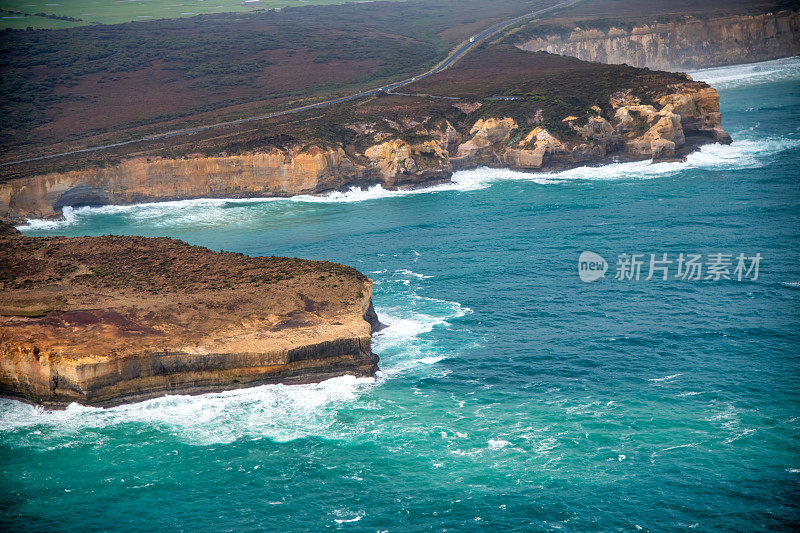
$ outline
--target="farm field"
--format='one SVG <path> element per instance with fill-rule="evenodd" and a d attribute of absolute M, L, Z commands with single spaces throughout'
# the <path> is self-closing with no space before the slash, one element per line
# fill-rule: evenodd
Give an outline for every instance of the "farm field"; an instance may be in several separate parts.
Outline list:
<path fill-rule="evenodd" d="M 324 5 L 345 3 L 349 0 L 261 0 L 257 3 L 245 5 L 240 0 L 4 0 L 0 4 L 0 28 L 24 29 L 30 27 L 37 29 L 59 29 L 94 24 L 115 24 L 136 21 L 189 17 L 200 14 L 235 12 L 243 12 L 296 6 Z M 35 15 L 40 13 L 77 20 L 68 20 Z"/>

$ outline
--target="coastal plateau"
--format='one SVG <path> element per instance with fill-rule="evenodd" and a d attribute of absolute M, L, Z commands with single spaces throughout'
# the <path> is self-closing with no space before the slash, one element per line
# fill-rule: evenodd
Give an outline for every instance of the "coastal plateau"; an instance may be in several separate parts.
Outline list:
<path fill-rule="evenodd" d="M 62 162 L 60 167 L 9 167 L 0 186 L 0 218 L 17 224 L 31 218 L 59 218 L 64 206 L 118 204 L 207 197 L 249 197 L 311 194 L 377 184 L 389 188 L 412 187 L 449 180 L 454 171 L 485 166 L 537 171 L 629 159 L 668 160 L 678 158 L 705 143 L 731 142 L 722 127 L 717 91 L 683 74 L 650 71 L 626 66 L 591 63 L 545 53 L 524 52 L 510 45 L 486 45 L 451 69 L 404 87 L 403 94 L 389 94 L 329 108 L 325 113 L 267 121 L 262 125 L 206 138 L 197 137 L 186 145 L 161 144 L 135 153 L 101 154 L 92 159 Z"/>
<path fill-rule="evenodd" d="M 43 238 L 25 237 L 5 224 L 0 228 L 0 393 L 49 407 L 62 407 L 73 402 L 101 407 L 169 394 L 194 394 L 271 383 L 308 383 L 340 375 L 373 376 L 379 359 L 371 350 L 371 331 L 380 325 L 372 306 L 372 282 L 353 268 L 333 263 L 276 257 L 250 257 L 234 253 L 220 253 L 167 238 L 119 237 Z"/>

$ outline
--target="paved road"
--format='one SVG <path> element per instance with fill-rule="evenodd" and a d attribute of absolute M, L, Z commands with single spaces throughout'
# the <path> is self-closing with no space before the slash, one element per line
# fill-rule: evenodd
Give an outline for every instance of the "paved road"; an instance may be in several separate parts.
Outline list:
<path fill-rule="evenodd" d="M 181 129 L 116 143 L 98 146 L 14 161 L 0 162 L 0 166 L 6 166 L 31 162 L 71 155 L 92 152 L 137 143 L 168 138 L 174 136 L 197 133 L 213 129 L 282 116 L 320 108 L 361 98 L 383 92 L 391 92 L 399 88 L 447 69 L 452 64 L 477 46 L 487 38 L 496 34 L 519 22 L 548 12 L 575 4 L 581 0 L 565 0 L 552 6 L 535 11 L 504 21 L 495 24 L 485 29 L 454 50 L 441 62 L 436 66 L 423 74 L 404 80 L 347 96 L 276 112 L 229 121 L 216 123 L 192 128 Z"/>

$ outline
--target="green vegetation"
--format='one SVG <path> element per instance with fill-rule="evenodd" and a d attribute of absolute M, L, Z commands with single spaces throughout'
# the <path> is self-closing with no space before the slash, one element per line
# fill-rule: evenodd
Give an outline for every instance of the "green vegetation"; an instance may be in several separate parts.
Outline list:
<path fill-rule="evenodd" d="M 240 253 L 222 252 L 218 253 L 174 239 L 112 236 L 67 238 L 34 238 L 9 233 L 0 235 L 0 279 L 7 289 L 33 289 L 67 283 L 87 287 L 159 293 L 170 292 L 192 293 L 201 290 L 228 288 L 256 287 L 306 277 L 313 279 L 325 276 L 332 287 L 339 283 L 360 283 L 368 279 L 354 268 L 330 262 L 278 257 L 249 257 Z M 60 295 L 40 299 L 22 295 L 0 303 L 0 313 L 12 313 L 19 316 L 38 316 L 51 309 L 62 307 L 65 302 Z M 44 246 L 47 252 L 41 256 L 33 255 Z M 88 272 L 77 275 L 72 273 L 89 268 Z"/>
<path fill-rule="evenodd" d="M 257 3 L 242 5 L 242 0 L 54 0 L 0 0 L 0 28 L 24 29 L 30 27 L 37 29 L 56 29 L 93 24 L 116 24 L 135 21 L 146 21 L 158 19 L 183 18 L 201 14 L 236 12 L 250 12 L 261 10 L 290 7 L 316 5 L 342 4 L 353 0 L 261 0 Z M 77 20 L 53 19 L 53 15 Z"/>
<path fill-rule="evenodd" d="M 562 122 L 563 117 L 573 115 L 579 117 L 578 125 L 586 120 L 586 110 L 597 104 L 602 110 L 610 112 L 609 96 L 620 89 L 629 89 L 645 103 L 652 103 L 650 91 L 685 79 L 679 74 L 658 72 L 621 65 L 608 65 L 586 62 L 577 59 L 540 52 L 536 53 L 526 52 L 508 44 L 484 44 L 453 68 L 410 85 L 408 91 L 427 94 L 456 96 L 484 103 L 474 116 L 492 117 L 509 116 L 520 122 L 531 116 L 536 109 L 541 110 L 542 124 L 552 132 L 567 137 L 576 133 Z M 515 100 L 487 100 L 487 97 L 513 97 Z"/>
<path fill-rule="evenodd" d="M 241 105 L 258 102 L 258 113 L 296 106 L 298 101 L 313 101 L 411 75 L 435 64 L 456 44 L 490 23 L 549 4 L 548 0 L 499 0 L 489 3 L 479 0 L 415 0 L 406 2 L 384 2 L 285 8 L 279 11 L 258 10 L 247 13 L 225 13 L 112 25 L 96 25 L 57 30 L 0 30 L 0 145 L 7 151 L 177 120 L 183 125 L 203 123 L 193 117 L 213 111 L 230 109 L 214 119 L 237 118 L 253 111 Z M 75 11 L 51 16 L 82 18 L 81 23 L 49 18 L 53 23 L 83 24 L 89 15 Z M 30 9 L 39 14 L 40 5 L 17 3 L 3 7 L 9 12 Z M 141 8 L 149 2 L 132 2 Z"/>
<path fill-rule="evenodd" d="M 176 136 L 145 143 L 136 143 L 106 150 L 0 168 L 0 180 L 84 168 L 113 166 L 131 157 L 156 156 L 174 160 L 203 154 L 208 157 L 259 152 L 276 148 L 338 147 L 356 159 L 380 139 L 398 138 L 413 144 L 431 139 L 423 131 L 443 130 L 445 120 L 465 137 L 479 118 L 511 117 L 521 126 L 512 142 L 519 140 L 536 125 L 541 125 L 563 140 L 573 139 L 579 134 L 562 121 L 568 115 L 578 116 L 577 125 L 586 123 L 593 105 L 599 106 L 601 115 L 609 118 L 614 115 L 609 100 L 611 93 L 628 89 L 644 103 L 653 103 L 670 85 L 687 81 L 681 74 L 654 71 L 621 65 L 605 65 L 552 54 L 524 52 L 510 45 L 484 45 L 452 68 L 414 83 L 407 90 L 412 93 L 457 96 L 459 100 L 385 94 L 300 113 L 183 136 Z M 436 168 L 442 163 L 433 155 L 417 154 L 414 158 L 419 169 Z M 493 99 L 498 96 L 513 97 L 513 100 Z M 363 128 L 368 128 L 368 134 L 355 133 Z"/>

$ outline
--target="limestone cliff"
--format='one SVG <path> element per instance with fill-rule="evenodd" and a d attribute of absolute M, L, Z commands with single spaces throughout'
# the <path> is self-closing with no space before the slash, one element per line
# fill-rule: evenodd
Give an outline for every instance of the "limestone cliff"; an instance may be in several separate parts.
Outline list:
<path fill-rule="evenodd" d="M 368 376 L 375 374 L 378 359 L 371 351 L 371 330 L 379 324 L 372 306 L 372 281 L 353 269 L 332 263 L 270 257 L 251 258 L 239 254 L 214 252 L 174 240 L 135 237 L 31 238 L 4 231 L 0 236 L 0 393 L 57 408 L 72 402 L 94 405 L 110 405 L 168 394 L 190 394 L 232 389 L 266 383 L 307 383 L 345 374 Z"/>
<path fill-rule="evenodd" d="M 601 21 L 574 24 L 557 29 L 551 27 L 531 28 L 532 34 L 518 40 L 518 47 L 528 51 L 543 51 L 603 63 L 626 63 L 633 66 L 664 70 L 681 71 L 706 67 L 761 61 L 800 54 L 800 10 L 782 10 L 758 15 L 735 15 L 707 18 L 688 16 L 677 16 L 669 20 L 640 21 L 631 27 L 616 21 L 607 24 Z"/>
<path fill-rule="evenodd" d="M 479 115 L 484 108 L 459 101 L 463 114 L 459 130 L 447 120 L 412 116 L 387 122 L 382 132 L 374 123 L 353 123 L 345 126 L 356 135 L 348 144 L 330 145 L 312 139 L 286 147 L 268 147 L 248 153 L 211 157 L 129 159 L 115 166 L 33 176 L 0 183 L 0 218 L 17 223 L 29 218 L 52 218 L 60 216 L 60 208 L 69 205 L 116 204 L 204 197 L 236 197 L 281 196 L 323 192 L 378 183 L 389 188 L 418 186 L 449 179 L 453 171 L 484 166 L 531 170 L 559 168 L 602 162 L 608 157 L 670 159 L 707 142 L 731 142 L 722 128 L 717 91 L 707 85 L 672 75 L 682 81 L 660 89 L 644 103 L 628 89 L 613 93 L 608 101 L 585 110 L 582 115 L 561 117 L 558 124 L 545 124 L 534 100 L 518 107 L 516 117 Z"/>
<path fill-rule="evenodd" d="M 179 159 L 155 158 L 133 158 L 113 166 L 39 176 L 5 185 L 0 193 L 0 206 L 13 205 L 12 209 L 46 217 L 66 205 L 130 204 L 140 202 L 201 197 L 222 197 L 283 196 L 337 189 L 354 178 L 360 178 L 362 169 L 356 168 L 341 149 L 312 146 L 304 149 L 297 147 L 287 150 L 271 149 L 261 153 L 215 157 L 190 157 Z"/>

